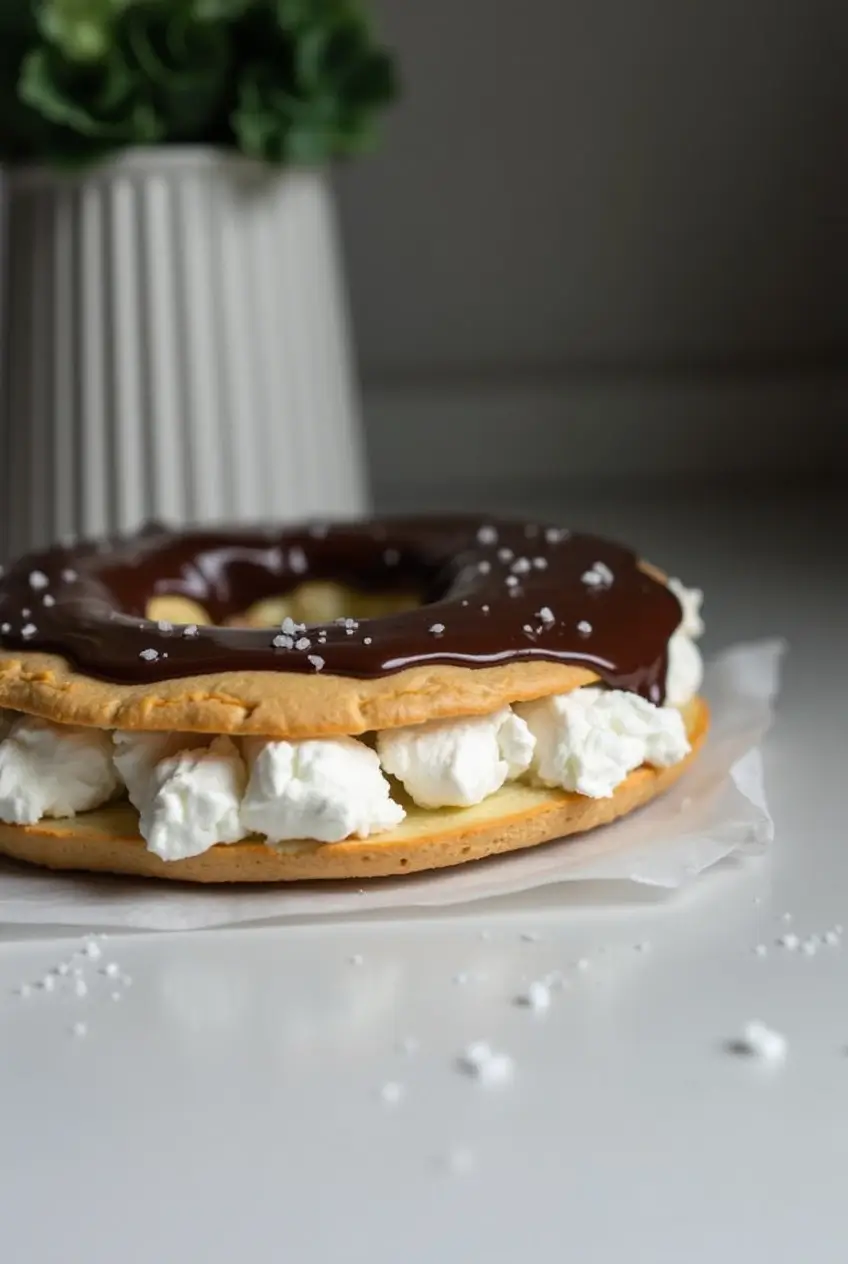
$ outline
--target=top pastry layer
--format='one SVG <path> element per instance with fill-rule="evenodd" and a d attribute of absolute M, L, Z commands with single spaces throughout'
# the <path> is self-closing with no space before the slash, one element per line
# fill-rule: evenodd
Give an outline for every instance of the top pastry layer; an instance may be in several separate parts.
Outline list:
<path fill-rule="evenodd" d="M 140 729 L 168 729 L 294 737 L 363 732 L 441 717 L 483 713 L 509 702 L 573 689 L 597 679 L 662 702 L 669 640 L 681 620 L 681 607 L 660 576 L 619 545 L 553 527 L 465 518 L 427 518 L 266 531 L 170 534 L 158 531 L 104 544 L 55 549 L 20 560 L 0 582 L 0 704 L 62 722 Z M 201 626 L 201 617 L 220 623 L 307 585 L 330 581 L 392 602 L 393 595 L 415 593 L 421 605 L 381 617 L 301 623 L 286 617 L 281 626 L 254 628 Z M 199 626 L 148 619 L 152 606 L 166 599 L 194 602 Z"/>

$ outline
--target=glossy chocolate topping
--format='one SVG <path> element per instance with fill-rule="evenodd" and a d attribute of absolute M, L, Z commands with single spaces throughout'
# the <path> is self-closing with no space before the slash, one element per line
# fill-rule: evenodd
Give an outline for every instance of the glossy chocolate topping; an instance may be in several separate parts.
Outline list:
<path fill-rule="evenodd" d="M 636 692 L 658 704 L 664 697 L 668 641 L 682 619 L 674 593 L 638 567 L 636 555 L 618 544 L 555 527 L 484 519 L 433 517 L 266 530 L 171 533 L 157 528 L 115 541 L 56 548 L 23 558 L 0 579 L 0 645 L 59 654 L 90 676 L 125 684 L 239 670 L 314 673 L 369 678 L 428 663 L 475 667 L 540 658 L 588 667 L 610 686 Z M 145 619 L 146 603 L 154 596 L 179 594 L 199 602 L 216 623 L 242 612 L 259 600 L 288 593 L 307 580 L 332 580 L 369 592 L 419 590 L 425 604 L 417 609 L 379 618 L 280 628 L 172 627 Z"/>

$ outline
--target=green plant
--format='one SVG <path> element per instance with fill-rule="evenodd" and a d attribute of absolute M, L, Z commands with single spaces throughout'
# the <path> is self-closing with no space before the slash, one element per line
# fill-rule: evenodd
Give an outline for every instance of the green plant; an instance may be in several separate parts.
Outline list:
<path fill-rule="evenodd" d="M 66 166 L 95 161 L 121 148 L 141 144 L 200 143 L 225 146 L 274 164 L 312 164 L 364 151 L 375 143 L 377 115 L 394 99 L 397 90 L 394 60 L 377 41 L 360 0 L 0 0 L 0 162 L 37 162 Z"/>

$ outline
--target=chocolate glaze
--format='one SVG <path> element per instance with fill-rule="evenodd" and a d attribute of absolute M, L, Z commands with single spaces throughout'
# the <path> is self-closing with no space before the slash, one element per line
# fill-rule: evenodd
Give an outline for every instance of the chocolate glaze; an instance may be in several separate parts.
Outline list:
<path fill-rule="evenodd" d="M 636 555 L 618 544 L 554 527 L 467 517 L 433 517 L 279 529 L 175 533 L 152 527 L 130 538 L 52 549 L 22 558 L 0 580 L 0 645 L 17 649 L 58 653 L 90 676 L 125 684 L 237 670 L 314 673 L 373 678 L 425 663 L 479 667 L 535 657 L 588 667 L 612 687 L 636 692 L 659 704 L 664 696 L 668 641 L 682 619 L 675 595 L 638 567 Z M 180 594 L 199 602 L 216 622 L 245 611 L 254 602 L 291 591 L 308 579 L 333 580 L 370 591 L 419 590 L 426 605 L 412 611 L 361 621 L 352 629 L 332 623 L 297 633 L 311 643 L 299 649 L 271 645 L 279 630 L 202 627 L 189 638 L 178 625 L 169 631 L 145 619 L 146 602 L 155 595 Z M 600 583 L 583 579 L 600 562 Z"/>

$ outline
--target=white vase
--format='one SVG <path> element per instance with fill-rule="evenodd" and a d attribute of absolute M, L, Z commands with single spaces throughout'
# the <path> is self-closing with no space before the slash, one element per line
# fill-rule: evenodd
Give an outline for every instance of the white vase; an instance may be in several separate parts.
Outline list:
<path fill-rule="evenodd" d="M 151 519 L 177 524 L 348 515 L 366 507 L 358 412 L 331 194 L 322 173 L 272 171 L 243 159 L 200 147 L 138 150 L 72 179 L 33 167 L 7 173 L 4 332 L 0 373 L 0 552 L 9 557 L 57 539 L 131 530 Z"/>

